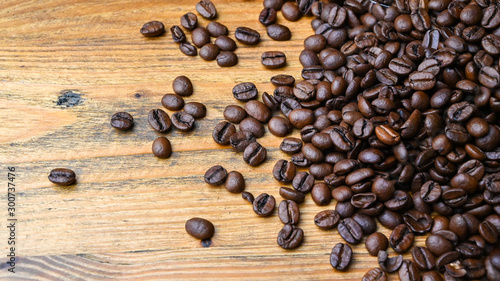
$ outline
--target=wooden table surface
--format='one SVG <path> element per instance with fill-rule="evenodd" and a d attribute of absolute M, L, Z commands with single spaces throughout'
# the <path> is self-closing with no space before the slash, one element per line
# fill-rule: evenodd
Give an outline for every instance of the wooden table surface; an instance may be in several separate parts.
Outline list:
<path fill-rule="evenodd" d="M 262 43 L 251 47 L 240 45 L 236 52 L 241 62 L 234 68 L 219 68 L 216 63 L 181 54 L 170 33 L 158 38 L 145 38 L 138 31 L 149 20 L 161 20 L 167 28 L 178 23 L 182 14 L 195 11 L 195 0 L 174 1 L 170 0 L 132 1 L 47 0 L 41 1 L 8 0 L 0 2 L 0 118 L 2 122 L 0 136 L 1 227 L 2 261 L 7 253 L 7 167 L 15 167 L 16 201 L 16 274 L 7 272 L 8 265 L 2 262 L 0 280 L 278 280 L 359 280 L 368 269 L 377 266 L 376 258 L 368 255 L 363 243 L 353 246 L 354 259 L 349 271 L 342 273 L 333 269 L 328 260 L 333 245 L 343 241 L 336 230 L 324 231 L 314 226 L 313 217 L 318 211 L 334 208 L 334 201 L 327 207 L 317 207 L 308 195 L 301 207 L 301 226 L 305 233 L 304 243 L 297 250 L 283 250 L 275 242 L 282 225 L 276 213 L 268 218 L 259 218 L 240 194 L 230 194 L 223 187 L 213 188 L 204 183 L 203 174 L 211 165 L 220 164 L 230 170 L 238 170 L 245 176 L 248 191 L 256 195 L 265 192 L 274 195 L 279 203 L 279 184 L 270 174 L 275 161 L 289 158 L 278 149 L 281 140 L 268 132 L 258 141 L 268 149 L 268 160 L 254 169 L 228 146 L 218 146 L 211 138 L 212 128 L 223 119 L 222 112 L 227 104 L 241 104 L 232 97 L 231 89 L 237 82 L 255 82 L 259 91 L 259 100 L 263 91 L 272 92 L 274 88 L 269 81 L 270 76 L 285 73 L 300 78 L 301 67 L 298 58 L 305 38 L 313 33 L 309 17 L 293 23 L 287 21 L 279 14 L 279 21 L 292 29 L 292 40 L 287 42 L 271 41 L 258 19 L 263 1 L 215 0 L 220 22 L 228 27 L 232 38 L 237 26 L 249 26 L 262 34 Z M 171 83 L 177 75 L 186 75 L 193 81 L 195 92 L 185 100 L 203 102 L 208 108 L 207 116 L 197 122 L 195 130 L 185 133 L 174 130 L 166 134 L 175 151 L 169 159 L 159 160 L 151 154 L 151 142 L 160 135 L 152 130 L 147 121 L 148 110 L 161 107 L 161 96 L 172 92 Z M 216 234 L 207 248 L 184 231 L 184 222 L 195 215 L 214 222 Z M 57 187 L 46 179 L 49 171 L 57 167 L 71 168 L 77 173 L 78 184 L 68 188 Z M 288 58 L 287 68 L 269 71 L 260 64 L 260 54 L 271 50 L 283 50 Z M 109 125 L 110 116 L 117 111 L 127 111 L 135 117 L 135 128 L 129 132 L 120 132 Z M 423 237 L 417 237 L 416 244 L 423 244 Z M 390 231 L 380 226 L 379 230 L 389 235 Z M 199 17 L 202 27 L 209 22 Z"/>

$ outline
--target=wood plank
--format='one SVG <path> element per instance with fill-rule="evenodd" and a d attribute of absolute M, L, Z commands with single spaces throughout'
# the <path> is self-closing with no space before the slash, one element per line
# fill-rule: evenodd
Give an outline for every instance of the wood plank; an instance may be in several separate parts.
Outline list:
<path fill-rule="evenodd" d="M 1 263 L 0 280 L 200 280 L 358 280 L 370 268 L 377 266 L 376 258 L 368 255 L 362 243 L 353 247 L 355 260 L 347 273 L 336 272 L 329 264 L 329 253 L 335 244 L 343 241 L 336 230 L 323 232 L 314 225 L 313 218 L 317 212 L 335 206 L 317 207 L 309 196 L 301 206 L 301 224 L 306 236 L 303 246 L 293 251 L 282 250 L 276 243 L 276 236 L 282 225 L 276 215 L 265 219 L 256 216 L 249 205 L 237 194 L 230 194 L 223 188 L 211 188 L 203 182 L 203 174 L 211 165 L 220 164 L 231 170 L 239 170 L 245 177 L 248 190 L 256 195 L 267 191 L 281 201 L 278 191 L 279 186 L 270 173 L 276 161 L 287 156 L 277 149 L 281 140 L 268 132 L 259 142 L 268 148 L 268 161 L 255 169 L 243 163 L 242 154 L 214 143 L 211 137 L 212 128 L 221 120 L 224 107 L 229 104 L 243 104 L 232 98 L 231 89 L 236 83 L 250 81 L 257 85 L 260 94 L 274 91 L 268 78 L 285 72 L 299 78 L 301 67 L 298 59 L 305 38 L 312 34 L 309 17 L 292 23 L 279 16 L 278 22 L 287 25 L 294 32 L 291 42 L 277 42 L 269 39 L 257 19 L 262 7 L 261 1 L 213 0 L 219 12 L 219 20 L 233 32 L 238 26 L 248 26 L 261 32 L 262 42 L 257 46 L 239 46 L 237 51 L 240 61 L 237 67 L 224 69 L 211 62 L 182 55 L 168 33 L 160 38 L 144 38 L 138 31 L 146 21 L 161 20 L 168 27 L 179 23 L 180 16 L 189 11 L 195 12 L 196 0 L 174 1 L 143 1 L 115 0 L 111 1 L 59 0 L 36 1 L 10 0 L 0 2 L 0 24 L 3 30 L 0 40 L 0 118 L 3 122 L 0 137 L 0 160 L 3 172 L 7 166 L 16 166 L 17 204 L 17 237 L 18 273 L 14 275 L 6 271 L 8 265 Z M 177 75 L 188 75 L 194 83 L 195 94 L 185 100 L 203 102 L 208 108 L 208 116 L 198 121 L 194 131 L 186 133 L 173 130 L 165 135 L 171 140 L 174 151 L 170 159 L 160 160 L 151 155 L 151 142 L 161 134 L 152 131 L 147 122 L 148 110 L 161 107 L 160 98 L 171 91 L 171 82 Z M 195 215 L 211 219 L 217 228 L 209 248 L 185 233 L 184 222 Z M 57 167 L 70 167 L 78 174 L 78 184 L 69 188 L 56 187 L 47 180 L 48 171 Z M 289 58 L 287 68 L 267 71 L 260 63 L 261 52 L 283 49 Z M 119 132 L 109 125 L 109 116 L 118 111 L 129 111 L 137 122 L 132 132 Z M 0 202 L 6 202 L 6 192 L 1 192 Z M 422 245 L 424 237 L 417 237 L 416 244 Z M 75 98 L 70 102 L 60 99 L 65 96 Z M 1 212 L 2 222 L 6 221 L 7 212 Z M 209 22 L 199 17 L 202 27 Z M 380 226 L 381 231 L 389 235 L 389 231 Z"/>

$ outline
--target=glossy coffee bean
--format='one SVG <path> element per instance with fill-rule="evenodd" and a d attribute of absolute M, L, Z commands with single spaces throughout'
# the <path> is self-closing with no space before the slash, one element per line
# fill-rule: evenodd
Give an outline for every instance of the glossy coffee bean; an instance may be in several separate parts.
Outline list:
<path fill-rule="evenodd" d="M 216 59 L 217 63 L 220 67 L 231 67 L 237 64 L 238 62 L 238 58 L 236 54 L 234 52 L 230 51 L 221 51 L 217 57 Z"/>
<path fill-rule="evenodd" d="M 362 281 L 387 281 L 388 279 L 386 272 L 379 268 L 373 268 L 368 271 L 365 274 L 362 279 Z"/>
<path fill-rule="evenodd" d="M 279 192 L 279 193 L 284 199 L 289 200 L 295 201 L 296 203 L 300 203 L 304 202 L 305 197 L 304 193 L 301 192 L 287 187 L 280 187 Z"/>
<path fill-rule="evenodd" d="M 76 181 L 76 176 L 75 172 L 69 169 L 65 168 L 57 168 L 52 170 L 51 170 L 48 177 L 49 181 L 58 185 L 65 186 L 67 186 L 75 183 Z"/>
<path fill-rule="evenodd" d="M 177 111 L 182 109 L 184 106 L 184 100 L 181 96 L 174 94 L 167 94 L 163 96 L 161 102 L 163 106 L 169 110 L 173 111 Z"/>
<path fill-rule="evenodd" d="M 273 69 L 284 67 L 286 64 L 286 57 L 285 53 L 278 51 L 268 51 L 263 53 L 261 57 L 261 61 L 262 65 L 266 67 L 266 68 Z"/>
<path fill-rule="evenodd" d="M 204 181 L 210 185 L 216 186 L 220 185 L 224 183 L 226 179 L 228 174 L 226 169 L 223 167 L 219 165 L 215 165 L 207 170 L 204 176 Z"/>
<path fill-rule="evenodd" d="M 333 248 L 330 257 L 330 263 L 332 267 L 338 270 L 346 270 L 350 264 L 352 259 L 352 249 L 349 245 L 341 243 L 337 243 Z"/>
<path fill-rule="evenodd" d="M 321 206 L 325 206 L 329 204 L 331 200 L 331 193 L 330 189 L 325 183 L 321 182 L 315 184 L 314 185 L 311 190 L 311 196 L 316 205 Z"/>
<path fill-rule="evenodd" d="M 237 132 L 232 134 L 229 139 L 229 143 L 237 152 L 241 152 L 251 143 L 256 141 L 256 139 L 254 135 L 250 132 L 244 131 L 239 131 Z"/>
<path fill-rule="evenodd" d="M 292 137 L 286 137 L 288 138 L 284 138 L 280 145 L 280 150 L 287 154 L 294 154 L 300 152 L 302 148 L 302 142 L 300 139 Z M 271 124 L 271 120 L 270 122 L 269 126 Z"/>
<path fill-rule="evenodd" d="M 207 19 L 213 19 L 217 17 L 217 11 L 215 5 L 209 0 L 202 0 L 196 4 L 196 9 L 198 13 L 202 16 Z"/>
<path fill-rule="evenodd" d="M 243 176 L 240 172 L 236 171 L 232 171 L 228 173 L 228 174 L 224 184 L 226 190 L 232 193 L 242 193 L 245 188 L 245 181 Z"/>
<path fill-rule="evenodd" d="M 343 239 L 347 242 L 351 244 L 356 244 L 360 242 L 363 236 L 363 233 L 361 228 L 359 224 L 351 218 L 346 218 L 342 220 L 341 220 L 338 225 L 338 229 L 339 233 Z"/>
<path fill-rule="evenodd" d="M 324 229 L 331 229 L 335 227 L 336 227 L 340 220 L 340 216 L 337 211 L 333 210 L 325 210 L 325 211 L 318 212 L 314 218 L 314 222 L 319 228 Z"/>
<path fill-rule="evenodd" d="M 265 217 L 269 216 L 274 212 L 275 204 L 276 204 L 275 200 L 273 196 L 266 193 L 262 193 L 264 194 L 260 194 L 257 198 L 256 197 L 253 203 L 253 208 L 254 212 L 260 216 Z"/>
<path fill-rule="evenodd" d="M 267 157 L 267 150 L 257 142 L 252 142 L 252 143 L 248 145 L 245 149 L 243 153 L 243 158 L 245 162 L 251 166 L 257 166 L 264 162 Z"/>
<path fill-rule="evenodd" d="M 175 112 L 172 116 L 171 120 L 174 127 L 180 131 L 184 131 L 183 132 L 192 130 L 193 129 L 195 124 L 195 120 L 194 117 L 189 114 L 185 112 L 179 111 L 180 112 Z"/>
<path fill-rule="evenodd" d="M 237 105 L 228 105 L 224 110 L 223 115 L 226 120 L 232 123 L 236 123 L 237 124 L 241 122 L 242 120 L 246 118 L 247 114 L 245 110 L 241 107 Z"/>
<path fill-rule="evenodd" d="M 196 119 L 202 118 L 206 116 L 206 107 L 204 104 L 197 102 L 189 102 L 185 104 L 183 109 L 184 111 L 185 112 L 191 115 Z"/>
<path fill-rule="evenodd" d="M 388 246 L 388 241 L 387 237 L 383 234 L 379 232 L 375 232 L 368 236 L 365 241 L 365 246 L 369 254 L 373 256 L 377 256 L 379 251 L 381 250 L 386 251 Z"/>
<path fill-rule="evenodd" d="M 152 151 L 153 153 L 156 157 L 164 159 L 170 157 L 171 153 L 172 153 L 172 149 L 170 141 L 167 138 L 163 137 L 157 137 L 159 138 L 155 139 L 152 145 Z"/>
<path fill-rule="evenodd" d="M 298 247 L 302 243 L 304 234 L 302 229 L 298 227 L 288 224 L 286 224 L 280 231 L 278 234 L 277 240 L 277 244 L 284 249 L 294 249 Z"/>
<path fill-rule="evenodd" d="M 253 100 L 251 100 L 246 103 L 245 104 L 244 108 L 248 115 L 263 123 L 267 123 L 272 116 L 272 113 L 267 106 L 263 103 L 259 101 Z"/>
<path fill-rule="evenodd" d="M 396 226 L 392 232 L 389 241 L 391 246 L 395 251 L 399 253 L 403 253 L 410 249 L 413 243 L 414 238 L 414 234 L 413 233 L 407 225 L 403 224 Z"/>
<path fill-rule="evenodd" d="M 251 204 L 253 204 L 253 203 L 255 199 L 252 193 L 244 191 L 240 194 L 242 194 L 242 198 Z"/>
<path fill-rule="evenodd" d="M 134 124 L 132 115 L 126 112 L 118 112 L 114 114 L 113 114 L 110 122 L 111 126 L 117 129 L 122 130 L 130 130 L 133 126 Z"/>
<path fill-rule="evenodd" d="M 189 43 L 181 43 L 179 46 L 180 51 L 184 54 L 188 56 L 196 56 L 198 53 L 197 48 L 191 44 Z"/>
<path fill-rule="evenodd" d="M 279 116 L 274 116 L 269 120 L 268 127 L 269 131 L 274 135 L 280 137 L 284 137 L 291 133 L 293 131 L 293 127 L 289 121 L 289 120 L 283 117 Z M 300 144 L 302 143 L 301 141 Z"/>
<path fill-rule="evenodd" d="M 256 98 L 257 96 L 258 91 L 254 83 L 248 82 L 242 82 L 244 83 L 240 83 L 233 87 L 232 91 L 233 95 L 237 100 L 245 102 Z"/>
<path fill-rule="evenodd" d="M 384 250 L 380 250 L 377 255 L 379 265 L 381 269 L 390 273 L 396 272 L 401 266 L 403 262 L 403 257 L 402 255 L 398 255 L 393 257 L 389 257 L 388 253 Z"/>
<path fill-rule="evenodd" d="M 182 26 L 186 29 L 190 31 L 194 30 L 197 26 L 198 22 L 197 16 L 194 13 L 188 12 L 181 17 L 180 22 Z"/>
<path fill-rule="evenodd" d="M 146 37 L 154 37 L 162 35 L 165 31 L 165 29 L 163 23 L 158 21 L 152 21 L 144 24 L 142 28 L 140 29 L 140 33 Z"/>
<path fill-rule="evenodd" d="M 282 159 L 277 161 L 273 169 L 273 175 L 276 180 L 280 182 L 287 183 L 291 183 L 296 173 L 296 168 L 295 164 L 290 161 L 287 161 Z"/>
<path fill-rule="evenodd" d="M 427 271 L 432 270 L 435 266 L 435 258 L 431 251 L 428 249 L 424 247 L 414 247 L 412 250 L 412 260 L 413 262 L 419 269 Z"/>
<path fill-rule="evenodd" d="M 184 76 L 177 76 L 172 83 L 172 88 L 175 93 L 180 96 L 188 96 L 192 95 L 193 91 L 193 86 L 191 81 L 188 77 Z"/>
<path fill-rule="evenodd" d="M 302 171 L 299 172 L 298 171 L 292 181 L 292 185 L 294 189 L 303 193 L 306 193 L 310 191 L 313 187 L 315 182 L 314 177 L 306 172 Z"/>
<path fill-rule="evenodd" d="M 291 200 L 284 200 L 279 204 L 278 211 L 278 215 L 282 223 L 285 224 L 297 225 L 299 223 L 300 219 L 300 211 L 298 206 L 297 203 Z"/>
<path fill-rule="evenodd" d="M 235 38 L 240 42 L 246 45 L 254 45 L 259 43 L 260 41 L 260 35 L 257 31 L 247 27 L 238 27 L 235 32 Z"/>
<path fill-rule="evenodd" d="M 159 132 L 162 133 L 169 131 L 172 125 L 171 119 L 170 118 L 167 113 L 160 109 L 152 109 L 148 114 L 148 121 L 151 126 L 154 130 Z"/>
<path fill-rule="evenodd" d="M 178 26 L 175 25 L 170 28 L 170 29 L 173 41 L 179 43 L 183 43 L 186 41 L 186 37 L 185 34 L 182 29 Z"/>
<path fill-rule="evenodd" d="M 230 137 L 234 134 L 236 133 L 236 127 L 232 124 L 231 123 L 226 121 L 222 121 L 216 125 L 213 131 L 212 136 L 213 140 L 217 143 L 222 145 L 226 145 L 230 143 Z"/>
<path fill-rule="evenodd" d="M 199 239 L 203 240 L 212 238 L 214 234 L 215 230 L 214 224 L 205 219 L 201 218 L 192 218 L 185 222 L 185 229 L 188 234 L 198 239 Z"/>
<path fill-rule="evenodd" d="M 415 265 L 415 264 L 410 261 L 406 260 L 402 264 L 398 272 L 398 273 L 400 280 L 409 281 L 416 281 L 421 279 L 420 272 L 416 266 Z"/>
<path fill-rule="evenodd" d="M 201 48 L 199 52 L 199 56 L 203 59 L 207 61 L 212 61 L 216 59 L 220 52 L 220 50 L 218 46 L 212 43 L 208 43 Z"/>
<path fill-rule="evenodd" d="M 272 24 L 268 26 L 267 27 L 267 35 L 272 39 L 276 41 L 286 41 L 291 39 L 291 35 L 292 35 L 290 30 L 288 27 L 281 24 Z"/>
<path fill-rule="evenodd" d="M 265 129 L 261 122 L 260 122 L 256 119 L 252 117 L 247 117 L 240 122 L 239 127 L 240 130 L 243 131 L 251 132 L 256 138 L 258 138 L 262 137 L 265 133 Z"/>

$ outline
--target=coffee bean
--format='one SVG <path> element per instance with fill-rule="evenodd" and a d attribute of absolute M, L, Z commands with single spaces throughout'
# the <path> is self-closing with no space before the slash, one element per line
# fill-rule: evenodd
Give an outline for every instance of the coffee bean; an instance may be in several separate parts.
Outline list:
<path fill-rule="evenodd" d="M 226 26 L 218 22 L 211 22 L 207 25 L 207 29 L 211 36 L 215 38 L 217 38 L 220 36 L 227 36 L 228 34 L 228 30 Z"/>
<path fill-rule="evenodd" d="M 152 21 L 144 24 L 140 31 L 142 35 L 144 35 L 146 37 L 154 37 L 162 35 L 165 31 L 165 29 L 163 23 L 158 21 Z"/>
<path fill-rule="evenodd" d="M 256 98 L 257 97 L 258 91 L 254 83 L 248 82 L 242 82 L 244 83 L 240 83 L 233 87 L 232 91 L 233 95 L 237 100 L 245 102 Z"/>
<path fill-rule="evenodd" d="M 202 118 L 206 116 L 206 107 L 204 104 L 197 102 L 189 102 L 185 104 L 183 110 L 187 113 L 191 115 L 196 119 Z"/>
<path fill-rule="evenodd" d="M 267 107 L 272 111 L 280 110 L 279 109 L 280 105 L 278 101 L 272 96 L 267 93 L 268 92 L 263 92 L 262 96 L 262 100 Z"/>
<path fill-rule="evenodd" d="M 179 46 L 180 51 L 184 54 L 188 56 L 196 56 L 198 53 L 197 48 L 189 43 L 181 43 Z"/>
<path fill-rule="evenodd" d="M 226 145 L 230 143 L 230 137 L 234 134 L 236 133 L 236 127 L 232 124 L 231 123 L 226 121 L 221 121 L 223 122 L 218 123 L 215 127 L 212 134 L 213 140 L 217 143 L 222 145 Z"/>
<path fill-rule="evenodd" d="M 424 247 L 414 247 L 412 250 L 412 258 L 413 262 L 419 269 L 427 271 L 432 270 L 435 266 L 435 258 L 431 251 L 428 249 Z"/>
<path fill-rule="evenodd" d="M 173 111 L 177 111 L 182 109 L 184 106 L 184 100 L 181 96 L 174 94 L 167 94 L 163 96 L 161 102 L 163 106 L 169 110 Z"/>
<path fill-rule="evenodd" d="M 264 8 L 259 15 L 259 22 L 265 26 L 268 26 L 276 22 L 277 17 L 277 13 L 275 9 L 271 8 Z"/>
<path fill-rule="evenodd" d="M 403 224 L 400 224 L 395 228 L 391 234 L 389 241 L 391 246 L 395 251 L 399 253 L 403 253 L 407 251 L 412 246 L 414 238 L 414 235 L 407 225 Z"/>
<path fill-rule="evenodd" d="M 280 182 L 287 183 L 291 183 L 296 173 L 296 168 L 294 163 L 282 159 L 277 161 L 273 169 L 273 175 L 276 180 Z"/>
<path fill-rule="evenodd" d="M 210 185 L 217 186 L 223 184 L 226 180 L 228 174 L 226 169 L 223 167 L 219 165 L 215 165 L 207 170 L 204 176 L 204 181 Z"/>
<path fill-rule="evenodd" d="M 283 117 L 279 116 L 274 116 L 269 120 L 268 127 L 269 131 L 274 135 L 280 137 L 284 137 L 291 133 L 293 131 L 293 127 L 289 121 L 289 120 Z M 300 142 L 301 146 L 302 142 Z"/>
<path fill-rule="evenodd" d="M 302 243 L 303 237 L 303 230 L 298 227 L 288 224 L 286 224 L 280 231 L 277 238 L 277 244 L 284 249 L 294 249 L 298 247 Z"/>
<path fill-rule="evenodd" d="M 188 234 L 198 239 L 203 240 L 212 238 L 214 234 L 215 230 L 215 228 L 213 224 L 209 221 L 205 219 L 201 218 L 192 218 L 185 222 L 185 229 Z"/>
<path fill-rule="evenodd" d="M 272 24 L 268 26 L 267 25 L 266 31 L 267 29 L 267 35 L 272 39 L 276 41 L 287 41 L 291 39 L 291 32 L 289 28 L 283 25 L 279 24 Z"/>
<path fill-rule="evenodd" d="M 259 43 L 260 41 L 260 35 L 257 31 L 247 27 L 238 27 L 235 32 L 235 38 L 240 42 L 246 45 L 255 45 Z"/>
<path fill-rule="evenodd" d="M 280 219 L 283 224 L 286 224 L 297 225 L 300 219 L 300 212 L 297 203 L 291 200 L 283 200 L 279 205 L 278 210 L 278 214 Z"/>
<path fill-rule="evenodd" d="M 497 230 L 496 228 L 491 222 L 487 221 L 483 221 L 483 222 L 479 224 L 479 228 L 478 228 L 480 236 L 487 242 L 493 244 L 497 243 L 499 235 Z"/>
<path fill-rule="evenodd" d="M 336 126 L 332 126 L 332 130 L 330 131 L 330 135 L 334 144 L 339 149 L 343 151 L 348 151 L 354 148 L 355 140 L 352 133 L 344 127 L 338 126 L 334 125 Z"/>
<path fill-rule="evenodd" d="M 427 248 L 428 249 L 436 256 L 440 256 L 445 253 L 451 251 L 454 247 L 452 243 L 442 236 L 433 234 L 427 237 L 426 240 L 425 244 Z"/>
<path fill-rule="evenodd" d="M 255 199 L 253 203 L 253 209 L 256 214 L 260 216 L 265 217 L 269 216 L 274 212 L 275 204 L 275 200 L 273 196 L 266 193 L 262 193 L 256 198 Z"/>
<path fill-rule="evenodd" d="M 171 144 L 169 140 L 167 138 L 163 137 L 159 137 L 153 142 L 152 147 L 152 151 L 155 156 L 162 159 L 169 158 L 172 152 Z"/>
<path fill-rule="evenodd" d="M 170 29 L 172 35 L 172 39 L 177 43 L 183 43 L 186 41 L 186 37 L 185 34 L 179 26 L 173 25 Z"/>
<path fill-rule="evenodd" d="M 286 64 L 286 56 L 283 52 L 277 51 L 267 51 L 269 52 L 264 52 L 261 57 L 261 63 L 267 68 L 272 69 L 284 67 Z"/>
<path fill-rule="evenodd" d="M 324 183 L 323 182 L 319 182 L 319 183 L 314 184 L 311 190 L 311 196 L 316 205 L 321 206 L 325 206 L 330 204 L 331 198 L 331 191 L 329 187 Z"/>
<path fill-rule="evenodd" d="M 379 232 L 375 232 L 368 236 L 365 241 L 365 246 L 369 254 L 376 257 L 380 250 L 384 250 L 383 251 L 387 250 L 388 245 L 388 241 L 387 237 L 383 234 Z"/>
<path fill-rule="evenodd" d="M 410 86 L 413 90 L 417 90 L 424 91 L 433 88 L 436 82 L 435 77 L 432 73 L 424 72 L 413 72 L 413 73 L 409 75 L 409 82 Z"/>
<path fill-rule="evenodd" d="M 256 119 L 252 117 L 247 117 L 240 122 L 239 127 L 241 131 L 246 131 L 250 132 L 257 138 L 258 138 L 262 137 L 265 133 L 265 129 L 261 122 L 260 122 Z"/>
<path fill-rule="evenodd" d="M 387 281 L 388 279 L 386 272 L 379 268 L 375 268 L 371 269 L 363 276 L 362 281 Z"/>
<path fill-rule="evenodd" d="M 377 255 L 378 259 L 378 262 L 381 269 L 390 273 L 397 272 L 395 271 L 399 270 L 403 262 L 403 257 L 402 255 L 398 255 L 393 257 L 389 257 L 387 252 L 384 250 L 380 250 Z"/>
<path fill-rule="evenodd" d="M 340 220 L 340 216 L 338 212 L 334 210 L 326 210 L 324 211 L 318 212 L 314 218 L 314 222 L 319 228 L 324 229 L 332 229 L 337 226 Z"/>
<path fill-rule="evenodd" d="M 239 123 L 244 119 L 246 118 L 246 111 L 241 107 L 237 105 L 228 105 L 224 110 L 223 114 L 225 119 L 230 122 L 238 124 Z"/>
<path fill-rule="evenodd" d="M 251 166 L 257 166 L 263 162 L 264 162 L 267 157 L 267 150 L 258 143 L 257 142 L 253 142 L 247 146 L 244 151 L 243 156 L 244 161 Z"/>
<path fill-rule="evenodd" d="M 224 184 L 224 185 L 227 191 L 228 191 L 232 193 L 242 193 L 245 188 L 245 181 L 243 176 L 240 172 L 236 171 L 232 171 L 227 174 L 227 177 Z"/>
<path fill-rule="evenodd" d="M 57 168 L 50 171 L 48 178 L 51 182 L 57 184 L 57 185 L 66 186 L 73 184 L 76 182 L 76 176 L 75 172 L 69 169 L 65 168 Z"/>
<path fill-rule="evenodd" d="M 385 144 L 390 145 L 395 145 L 399 143 L 401 139 L 400 140 L 400 135 L 394 130 L 388 126 L 386 125 L 380 125 L 375 128 L 375 132 L 378 139 Z"/>
<path fill-rule="evenodd" d="M 280 150 L 290 155 L 293 154 L 300 152 L 302 148 L 302 142 L 300 139 L 292 137 L 286 137 L 288 138 L 284 138 L 280 145 Z"/>
<path fill-rule="evenodd" d="M 313 188 L 314 184 L 314 177 L 306 172 L 302 171 L 299 172 L 298 171 L 292 181 L 292 185 L 294 189 L 303 193 L 307 193 L 308 192 Z"/>
<path fill-rule="evenodd" d="M 405 260 L 402 264 L 398 272 L 398 273 L 400 280 L 405 281 L 414 281 L 421 280 L 420 272 L 419 271 L 415 265 L 415 264 L 410 261 Z"/>
<path fill-rule="evenodd" d="M 180 21 L 182 26 L 186 29 L 190 31 L 194 30 L 197 26 L 198 22 L 197 16 L 194 14 L 190 12 L 189 12 L 182 16 Z"/>
<path fill-rule="evenodd" d="M 302 203 L 304 201 L 305 197 L 304 193 L 300 192 L 290 188 L 284 187 L 280 187 L 279 194 L 285 199 L 294 201 L 298 203 Z"/>
<path fill-rule="evenodd" d="M 280 10 L 282 6 L 284 1 L 282 0 L 264 0 L 263 3 L 264 7 L 267 8 L 272 8 L 278 11 Z"/>
<path fill-rule="evenodd" d="M 126 112 L 118 112 L 114 114 L 113 114 L 110 122 L 111 126 L 117 129 L 122 130 L 130 130 L 133 126 L 134 124 L 132 115 Z"/>
<path fill-rule="evenodd" d="M 203 27 L 197 27 L 196 29 L 192 31 L 191 36 L 192 41 L 195 46 L 199 48 L 200 48 L 209 43 L 210 43 L 210 35 L 208 31 L 208 30 Z"/>
<path fill-rule="evenodd" d="M 221 35 L 217 37 L 217 38 L 214 42 L 214 44 L 218 46 L 221 51 L 232 51 L 236 50 L 237 47 L 235 41 L 229 37 L 224 35 Z"/>
<path fill-rule="evenodd" d="M 338 229 L 339 233 L 344 240 L 348 243 L 353 244 L 358 244 L 361 240 L 363 235 L 362 230 L 359 224 L 351 218 L 346 218 L 342 220 L 341 220 L 338 225 Z M 337 205 L 339 204 L 338 202 Z"/>
<path fill-rule="evenodd" d="M 172 123 L 174 127 L 180 131 L 184 131 L 183 132 L 192 130 L 195 124 L 195 120 L 194 117 L 189 114 L 185 112 L 180 111 L 173 114 L 172 115 Z"/>
<path fill-rule="evenodd" d="M 182 96 L 188 96 L 192 95 L 193 91 L 193 86 L 191 81 L 188 77 L 184 76 L 179 76 L 174 79 L 172 86 L 173 90 L 177 95 Z"/>
<path fill-rule="evenodd" d="M 211 61 L 216 59 L 220 52 L 220 50 L 218 46 L 214 44 L 210 43 L 209 43 L 205 45 L 200 49 L 199 54 L 201 58 L 207 61 Z"/>
<path fill-rule="evenodd" d="M 272 116 L 272 113 L 267 106 L 263 103 L 259 101 L 251 100 L 245 104 L 244 108 L 248 115 L 263 123 L 267 123 Z M 241 97 L 242 94 L 238 95 Z M 256 93 L 256 88 L 254 88 Z M 247 92 L 244 93 L 248 93 L 248 90 Z M 249 90 L 252 91 L 254 90 Z"/>
<path fill-rule="evenodd" d="M 302 14 L 297 4 L 292 2 L 285 2 L 281 8 L 281 11 L 284 18 L 289 21 L 296 21 L 300 19 L 302 15 Z"/>
<path fill-rule="evenodd" d="M 283 74 L 272 76 L 270 80 L 273 85 L 277 87 L 280 86 L 293 86 L 295 82 L 295 80 L 293 76 Z"/>
<path fill-rule="evenodd" d="M 250 132 L 244 131 L 239 131 L 230 135 L 229 143 L 237 152 L 241 152 L 245 150 L 246 147 L 251 143 L 256 141 L 256 139 L 254 135 Z"/>
<path fill-rule="evenodd" d="M 159 132 L 162 133 L 169 131 L 172 125 L 171 119 L 167 113 L 160 109 L 152 109 L 148 114 L 148 121 L 151 126 L 154 130 Z"/>
<path fill-rule="evenodd" d="M 254 200 L 254 198 L 253 194 L 249 192 L 243 191 L 242 194 L 242 198 L 251 204 L 253 204 Z"/>
<path fill-rule="evenodd" d="M 330 257 L 330 263 L 332 267 L 338 270 L 346 270 L 350 264 L 351 263 L 352 255 L 352 250 L 350 246 L 346 244 L 341 243 L 337 243 L 332 249 L 332 251 Z"/>
<path fill-rule="evenodd" d="M 221 51 L 217 57 L 216 60 L 217 60 L 217 64 L 221 67 L 231 67 L 237 64 L 238 62 L 238 57 L 231 51 Z"/>
<path fill-rule="evenodd" d="M 217 17 L 217 12 L 216 8 L 213 3 L 209 0 L 202 0 L 196 4 L 196 9 L 198 13 L 202 16 L 207 19 L 213 19 Z"/>

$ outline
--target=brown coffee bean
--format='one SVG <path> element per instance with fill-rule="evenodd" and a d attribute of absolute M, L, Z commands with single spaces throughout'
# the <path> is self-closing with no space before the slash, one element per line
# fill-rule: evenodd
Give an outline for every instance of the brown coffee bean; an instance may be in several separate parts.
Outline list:
<path fill-rule="evenodd" d="M 152 22 L 145 23 L 141 29 L 140 31 L 142 35 L 144 35 L 146 37 L 154 37 L 162 35 L 165 31 L 165 29 L 163 23 L 158 21 L 150 21 Z"/>
<path fill-rule="evenodd" d="M 383 251 L 387 250 L 388 244 L 388 240 L 386 236 L 380 232 L 375 232 L 368 236 L 365 241 L 365 246 L 369 254 L 373 256 L 377 256 L 380 250 L 384 250 Z"/>
<path fill-rule="evenodd" d="M 187 233 L 196 238 L 199 239 L 203 240 L 212 238 L 214 234 L 215 230 L 213 223 L 205 219 L 201 218 L 192 218 L 185 222 L 185 229 Z"/>
<path fill-rule="evenodd" d="M 245 188 L 245 181 L 243 176 L 240 172 L 236 171 L 232 171 L 227 174 L 227 177 L 224 184 L 224 185 L 227 191 L 228 191 L 232 193 L 242 193 Z"/>
<path fill-rule="evenodd" d="M 330 263 L 332 267 L 338 270 L 346 270 L 350 264 L 351 263 L 352 255 L 352 250 L 350 246 L 346 244 L 341 243 L 337 243 L 333 248 L 330 257 Z"/>
<path fill-rule="evenodd" d="M 399 253 L 403 253 L 410 249 L 413 243 L 414 238 L 414 234 L 413 233 L 408 226 L 404 224 L 400 224 L 395 228 L 391 234 L 389 241 L 391 246 L 395 251 Z"/>
<path fill-rule="evenodd" d="M 302 203 L 304 201 L 305 197 L 304 193 L 301 192 L 287 187 L 280 187 L 279 194 L 285 199 L 294 201 L 298 203 Z"/>
<path fill-rule="evenodd" d="M 172 152 L 171 144 L 169 140 L 167 138 L 163 137 L 159 137 L 153 142 L 152 147 L 152 151 L 155 156 L 162 159 L 169 158 Z"/>
<path fill-rule="evenodd" d="M 385 144 L 390 145 L 395 145 L 399 143 L 401 139 L 400 135 L 395 131 L 393 129 L 386 125 L 376 126 L 375 131 L 376 135 L 379 140 Z"/>
<path fill-rule="evenodd" d="M 300 219 L 300 212 L 297 203 L 291 200 L 283 200 L 279 205 L 278 210 L 278 214 L 280 219 L 283 224 L 286 224 L 297 225 Z"/>
<path fill-rule="evenodd" d="M 67 186 L 75 183 L 76 181 L 76 176 L 75 172 L 69 169 L 65 168 L 57 168 L 52 170 L 51 170 L 48 177 L 49 181 L 58 185 L 65 186 Z"/>

